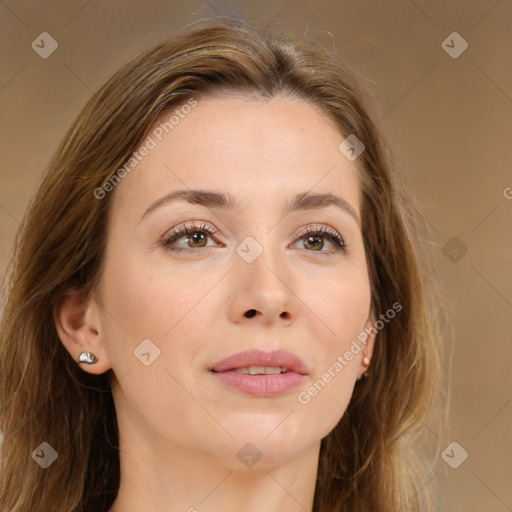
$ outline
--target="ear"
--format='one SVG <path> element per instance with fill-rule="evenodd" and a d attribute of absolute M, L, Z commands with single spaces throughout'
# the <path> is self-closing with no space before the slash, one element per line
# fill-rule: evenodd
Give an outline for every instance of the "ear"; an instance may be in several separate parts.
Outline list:
<path fill-rule="evenodd" d="M 104 342 L 100 336 L 101 328 L 98 311 L 98 304 L 92 299 L 88 299 L 84 291 L 70 287 L 57 293 L 53 303 L 53 313 L 54 321 L 59 338 L 76 363 L 85 371 L 92 374 L 102 374 L 111 368 Z M 78 356 L 84 351 L 93 353 L 97 358 L 97 362 L 93 364 L 78 363 Z"/>
<path fill-rule="evenodd" d="M 375 326 L 375 314 L 371 311 L 363 329 L 360 334 L 365 333 L 367 336 L 361 344 L 361 348 L 358 372 L 357 373 L 357 380 L 360 380 L 364 373 L 370 369 L 371 365 L 371 360 L 373 355 L 377 334 L 377 330 Z M 370 360 L 370 366 L 365 366 L 363 363 L 365 356 Z"/>

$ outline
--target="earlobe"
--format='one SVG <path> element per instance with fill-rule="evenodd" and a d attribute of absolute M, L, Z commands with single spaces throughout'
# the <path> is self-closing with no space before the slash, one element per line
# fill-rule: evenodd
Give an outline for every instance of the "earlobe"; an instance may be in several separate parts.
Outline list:
<path fill-rule="evenodd" d="M 359 380 L 363 377 L 368 377 L 367 373 L 370 366 L 371 361 L 373 354 L 377 332 L 375 325 L 375 317 L 373 313 L 371 313 L 365 325 L 364 330 L 366 337 L 364 342 L 360 364 L 357 380 Z"/>
<path fill-rule="evenodd" d="M 57 333 L 62 343 L 75 362 L 85 371 L 94 374 L 101 374 L 109 370 L 111 366 L 105 348 L 104 343 L 100 336 L 99 316 L 97 312 L 97 306 L 93 300 L 88 298 L 83 291 L 70 287 L 58 293 L 55 297 L 53 303 L 53 316 Z"/>

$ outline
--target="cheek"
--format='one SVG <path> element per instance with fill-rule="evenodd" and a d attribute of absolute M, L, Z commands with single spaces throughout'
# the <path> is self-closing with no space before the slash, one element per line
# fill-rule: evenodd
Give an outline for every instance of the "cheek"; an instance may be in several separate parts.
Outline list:
<path fill-rule="evenodd" d="M 150 268 L 146 263 L 125 259 L 122 265 L 106 265 L 107 270 L 101 288 L 102 314 L 102 324 L 105 341 L 112 356 L 112 365 L 117 366 L 118 373 L 124 373 L 136 363 L 133 353 L 144 339 L 150 339 L 160 350 L 160 364 L 164 363 L 166 367 L 176 366 L 177 360 L 189 359 L 200 349 L 198 345 L 206 339 L 214 318 L 219 313 L 211 309 L 205 311 L 205 298 L 215 287 L 222 275 L 213 274 L 208 269 L 185 272 L 176 267 L 171 271 L 167 268 Z M 167 354 L 171 348 L 173 354 Z"/>
<path fill-rule="evenodd" d="M 110 264 L 110 271 L 105 272 L 105 279 L 102 287 L 105 304 L 110 306 L 112 313 L 126 329 L 129 333 L 136 337 L 153 335 L 160 338 L 183 316 L 198 293 L 197 286 L 201 281 L 197 279 L 189 283 L 185 277 L 178 270 L 171 274 L 168 269 L 160 269 L 150 268 L 146 262 L 133 258 L 132 260 L 125 258 L 122 264 L 118 265 Z"/>
<path fill-rule="evenodd" d="M 326 348 L 331 347 L 334 351 L 340 349 L 363 329 L 370 313 L 371 295 L 370 285 L 366 273 L 362 271 L 353 271 L 352 268 L 347 268 L 328 279 L 317 280 L 311 279 L 304 283 L 300 297 L 306 297 L 305 302 L 313 325 L 318 332 L 318 338 Z"/>
<path fill-rule="evenodd" d="M 206 312 L 203 302 L 209 291 L 219 281 L 219 276 L 211 276 L 206 271 L 187 274 L 176 269 L 171 273 L 164 269 L 160 272 L 143 265 L 137 267 L 136 262 L 129 265 L 125 262 L 125 266 L 111 267 L 111 271 L 106 273 L 102 287 L 104 306 L 102 321 L 103 332 L 112 368 L 119 381 L 123 392 L 117 397 L 120 402 L 127 401 L 124 407 L 120 407 L 132 422 L 144 418 L 154 425 L 166 425 L 167 435 L 179 437 L 179 431 L 171 426 L 172 413 L 194 405 L 188 393 L 182 386 L 189 374 L 188 370 L 197 353 L 201 352 L 211 339 L 211 326 L 216 315 L 211 301 L 204 301 L 210 309 Z M 144 356 L 149 353 L 146 359 L 149 365 L 144 365 Z M 194 416 L 189 422 L 197 421 Z"/>
<path fill-rule="evenodd" d="M 325 285 L 318 288 L 315 294 L 310 293 L 307 303 L 313 321 L 308 322 L 309 336 L 315 340 L 315 367 L 309 383 L 297 396 L 297 402 L 306 415 L 312 414 L 325 429 L 324 436 L 335 426 L 343 415 L 351 398 L 356 380 L 363 347 L 357 336 L 363 332 L 369 315 L 371 296 L 369 280 L 363 272 L 353 272 L 350 276 L 339 274 L 338 278 L 327 281 Z"/>

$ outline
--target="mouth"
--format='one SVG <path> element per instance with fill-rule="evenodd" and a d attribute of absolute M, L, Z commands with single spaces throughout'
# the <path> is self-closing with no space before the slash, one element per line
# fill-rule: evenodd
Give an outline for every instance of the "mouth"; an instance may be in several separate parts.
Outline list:
<path fill-rule="evenodd" d="M 226 371 L 231 371 L 245 374 L 250 375 L 277 375 L 282 373 L 286 373 L 290 370 L 288 370 L 279 366 L 266 366 L 268 367 L 260 366 L 249 366 L 245 367 L 239 368 L 234 368 Z M 215 370 L 211 370 L 215 373 L 224 373 L 222 372 L 216 372 Z"/>
<path fill-rule="evenodd" d="M 257 350 L 252 350 L 232 355 L 214 365 L 210 370 L 215 379 L 224 386 L 239 393 L 262 398 L 275 397 L 289 392 L 302 384 L 309 373 L 307 366 L 300 358 L 284 350 L 275 351 L 270 353 Z"/>
<path fill-rule="evenodd" d="M 250 375 L 276 375 L 289 372 L 293 372 L 302 375 L 308 375 L 309 373 L 307 366 L 299 357 L 285 350 L 278 350 L 271 352 L 266 352 L 254 349 L 248 351 L 237 353 L 222 360 L 215 364 L 210 370 L 215 373 L 220 373 L 228 371 L 233 371 Z"/>

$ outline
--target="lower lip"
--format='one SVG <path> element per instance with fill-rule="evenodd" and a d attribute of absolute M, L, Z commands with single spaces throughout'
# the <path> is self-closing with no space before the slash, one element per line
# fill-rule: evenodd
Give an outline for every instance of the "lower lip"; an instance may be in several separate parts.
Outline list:
<path fill-rule="evenodd" d="M 300 386 L 307 376 L 292 371 L 274 375 L 251 375 L 238 372 L 232 370 L 223 372 L 211 372 L 220 382 L 226 386 L 237 390 L 249 395 L 266 398 L 280 395 Z"/>

